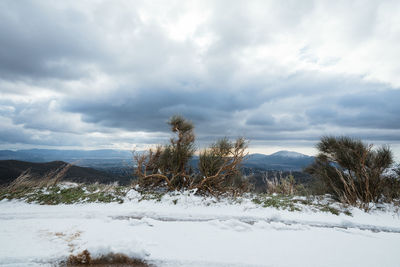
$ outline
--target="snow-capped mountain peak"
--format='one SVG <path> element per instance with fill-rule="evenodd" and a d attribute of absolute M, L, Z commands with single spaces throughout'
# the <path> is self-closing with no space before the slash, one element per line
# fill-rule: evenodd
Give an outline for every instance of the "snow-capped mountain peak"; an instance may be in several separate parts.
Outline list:
<path fill-rule="evenodd" d="M 272 156 L 276 156 L 292 158 L 303 158 L 308 156 L 297 152 L 292 151 L 288 151 L 284 150 L 283 151 L 279 151 L 272 154 L 270 155 Z"/>

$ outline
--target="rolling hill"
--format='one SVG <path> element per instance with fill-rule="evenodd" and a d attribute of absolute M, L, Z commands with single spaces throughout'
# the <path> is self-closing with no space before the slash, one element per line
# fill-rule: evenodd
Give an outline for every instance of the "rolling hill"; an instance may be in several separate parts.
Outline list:
<path fill-rule="evenodd" d="M 32 175 L 39 177 L 44 175 L 50 171 L 58 169 L 66 164 L 65 162 L 61 161 L 55 161 L 43 163 L 19 161 L 17 160 L 0 160 L 0 185 L 8 184 L 20 175 L 24 170 L 30 169 Z M 91 168 L 76 166 L 72 166 L 67 172 L 63 180 L 82 183 L 92 183 L 96 182 L 105 183 L 109 183 L 117 181 L 121 184 L 128 184 L 132 178 L 131 176 L 121 176 L 113 175 L 109 173 Z"/>

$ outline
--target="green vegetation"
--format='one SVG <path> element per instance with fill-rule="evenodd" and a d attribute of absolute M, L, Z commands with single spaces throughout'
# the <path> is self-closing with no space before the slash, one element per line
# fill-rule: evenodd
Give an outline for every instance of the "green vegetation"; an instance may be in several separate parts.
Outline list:
<path fill-rule="evenodd" d="M 258 204 L 263 206 L 264 207 L 273 207 L 273 208 L 286 210 L 293 211 L 300 211 L 301 209 L 294 204 L 296 204 L 291 198 L 287 196 L 269 195 L 261 195 L 251 200 L 256 204 Z"/>
<path fill-rule="evenodd" d="M 81 185 L 65 188 L 63 188 L 58 185 L 49 187 L 35 188 L 19 188 L 13 191 L 5 190 L 4 189 L 0 190 L 0 200 L 7 199 L 20 199 L 30 203 L 35 203 L 47 205 L 68 204 L 78 203 L 101 202 L 103 203 L 116 202 L 122 203 L 127 188 L 115 187 L 106 189 L 106 185 L 95 185 L 85 186 Z"/>
<path fill-rule="evenodd" d="M 252 202 L 263 207 L 270 207 L 278 209 L 286 210 L 291 211 L 301 211 L 308 208 L 314 211 L 319 211 L 331 213 L 335 215 L 342 213 L 346 215 L 351 216 L 351 212 L 344 206 L 336 207 L 338 203 L 334 201 L 328 201 L 321 202 L 316 198 L 299 198 L 295 196 L 282 195 L 274 194 L 257 194 L 252 200 Z"/>
<path fill-rule="evenodd" d="M 37 203 L 43 205 L 73 204 L 76 203 L 90 203 L 94 202 L 101 203 L 108 203 L 112 202 L 123 203 L 127 192 L 133 188 L 114 185 L 92 184 L 88 185 L 78 184 L 58 184 L 58 185 L 47 187 L 17 187 L 12 190 L 5 188 L 0 189 L 0 201 L 4 199 L 17 199 L 25 201 L 29 203 Z M 277 194 L 254 194 L 243 197 L 241 196 L 237 197 L 228 194 L 219 196 L 217 199 L 213 198 L 212 201 L 206 201 L 205 205 L 215 204 L 220 200 L 224 199 L 233 204 L 240 204 L 250 197 L 251 201 L 255 204 L 265 208 L 273 208 L 291 211 L 301 211 L 307 209 L 314 211 L 328 212 L 337 215 L 341 213 L 351 216 L 351 213 L 346 207 L 336 202 L 325 197 L 304 197 L 293 195 Z M 160 202 L 167 193 L 172 199 L 172 203 L 177 206 L 179 199 L 179 192 L 174 192 L 147 190 L 138 190 L 140 194 L 137 199 L 138 202 L 145 201 L 151 201 Z"/>
<path fill-rule="evenodd" d="M 141 199 L 140 197 L 139 202 L 145 200 L 154 200 L 158 202 L 160 202 L 162 198 L 165 194 L 164 192 L 146 191 L 142 191 L 141 194 Z"/>
<path fill-rule="evenodd" d="M 35 191 L 35 188 L 29 188 L 25 187 L 27 188 L 19 188 L 15 190 L 11 191 L 10 191 L 6 188 L 4 188 L 0 189 L 0 201 L 4 199 L 10 199 L 8 200 L 15 199 L 23 199 L 30 194 Z"/>

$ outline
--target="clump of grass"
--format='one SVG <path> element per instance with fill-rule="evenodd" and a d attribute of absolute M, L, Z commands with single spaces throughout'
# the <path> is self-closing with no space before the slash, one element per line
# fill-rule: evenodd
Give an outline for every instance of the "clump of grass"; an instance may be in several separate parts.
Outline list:
<path fill-rule="evenodd" d="M 141 194 L 141 199 L 140 197 L 139 202 L 145 200 L 154 200 L 158 202 L 160 202 L 162 198 L 165 194 L 165 192 L 146 191 L 145 191 L 142 191 Z"/>
<path fill-rule="evenodd" d="M 264 207 L 273 207 L 279 209 L 294 211 L 301 211 L 301 208 L 296 205 L 294 204 L 296 204 L 291 198 L 287 196 L 277 195 L 259 195 L 259 196 L 253 199 L 252 201 L 256 204 L 262 205 Z"/>
<path fill-rule="evenodd" d="M 127 255 L 120 253 L 111 253 L 97 257 L 92 257 L 88 251 L 85 250 L 80 253 L 76 255 L 70 255 L 68 259 L 65 263 L 61 263 L 60 265 L 69 267 L 76 266 L 83 266 L 87 265 L 94 266 L 124 266 L 143 267 L 147 267 L 151 266 L 144 261 L 140 259 L 129 257 Z"/>
<path fill-rule="evenodd" d="M 78 202 L 84 197 L 85 191 L 80 187 L 76 187 L 61 189 L 57 186 L 44 190 L 38 190 L 26 197 L 26 201 L 30 203 L 32 202 L 36 202 L 40 204 L 53 205 L 62 204 L 60 203 L 66 204 L 70 204 Z"/>
<path fill-rule="evenodd" d="M 335 215 L 339 215 L 342 213 L 348 216 L 352 216 L 352 214 L 346 205 L 336 202 L 331 199 L 327 198 L 323 199 L 317 199 L 317 201 L 311 201 L 309 205 L 311 207 L 319 211 L 331 213 Z"/>
<path fill-rule="evenodd" d="M 320 211 L 327 212 L 329 212 L 335 215 L 339 215 L 340 214 L 340 210 L 336 208 L 332 207 L 328 205 L 323 205 L 322 207 L 321 205 Z"/>
<path fill-rule="evenodd" d="M 348 216 L 352 216 L 352 213 L 348 210 L 346 209 L 343 213 Z"/>
<path fill-rule="evenodd" d="M 97 190 L 90 193 L 84 186 L 80 185 L 75 187 L 67 188 L 61 188 L 57 186 L 49 188 L 45 190 L 37 190 L 27 195 L 24 199 L 29 203 L 34 202 L 41 204 L 49 205 L 66 204 L 70 204 L 82 202 L 100 202 L 105 203 L 116 202 L 123 203 L 123 196 L 119 193 L 114 195 L 114 191 L 106 191 Z"/>
<path fill-rule="evenodd" d="M 123 196 L 124 198 L 128 189 L 127 187 L 120 186 L 116 183 L 106 185 L 104 184 L 95 183 L 87 186 L 85 188 L 90 194 L 86 194 L 86 202 L 105 202 L 103 203 L 116 202 L 123 203 Z"/>
<path fill-rule="evenodd" d="M 123 199 L 122 196 L 119 196 L 112 193 L 102 192 L 98 192 L 86 196 L 86 198 L 85 202 L 100 202 L 105 203 L 116 202 L 123 203 Z"/>
<path fill-rule="evenodd" d="M 340 209 L 333 206 L 329 203 L 322 203 L 313 201 L 309 198 L 305 199 L 300 199 L 289 196 L 273 194 L 274 195 L 267 195 L 258 195 L 252 199 L 252 202 L 263 207 L 272 207 L 278 209 L 293 211 L 301 211 L 303 206 L 307 206 L 314 210 L 318 211 L 327 212 L 331 213 L 335 215 L 339 215 L 341 213 L 350 216 L 353 214 L 347 209 Z"/>
<path fill-rule="evenodd" d="M 6 187 L 0 189 L 0 200 L 7 199 L 11 200 L 12 199 L 21 199 L 25 197 L 31 193 L 36 189 L 32 188 L 26 187 L 16 189 L 12 191 L 9 191 Z"/>

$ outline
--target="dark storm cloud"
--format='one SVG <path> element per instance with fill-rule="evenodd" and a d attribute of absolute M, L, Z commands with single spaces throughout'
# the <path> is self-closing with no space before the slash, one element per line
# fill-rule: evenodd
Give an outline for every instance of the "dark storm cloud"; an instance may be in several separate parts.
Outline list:
<path fill-rule="evenodd" d="M 307 116 L 309 117 L 312 124 L 330 124 L 339 126 L 372 129 L 400 129 L 400 105 L 398 105 L 398 101 L 400 98 L 400 90 L 386 90 L 384 91 L 379 91 L 367 92 L 363 94 L 356 94 L 350 93 L 343 96 L 327 99 L 321 102 L 317 105 L 307 110 Z"/>
<path fill-rule="evenodd" d="M 222 90 L 205 88 L 200 91 L 187 92 L 183 89 L 153 88 L 141 88 L 137 90 L 117 90 L 119 94 L 105 97 L 101 95 L 93 98 L 72 98 L 64 102 L 63 110 L 82 114 L 84 121 L 114 128 L 118 128 L 131 131 L 167 131 L 166 122 L 169 117 L 175 114 L 181 114 L 190 119 L 196 124 L 196 131 L 202 136 L 244 135 L 261 140 L 280 138 L 309 139 L 318 139 L 321 133 L 311 135 L 305 130 L 315 127 L 329 126 L 334 127 L 349 127 L 375 129 L 400 129 L 399 120 L 399 107 L 397 103 L 400 91 L 391 90 L 373 91 L 377 88 L 387 88 L 382 84 L 371 84 L 360 81 L 357 77 L 325 77 L 321 76 L 317 79 L 310 79 L 308 72 L 288 77 L 280 85 L 273 88 L 253 88 L 246 93 L 246 88 L 234 88 L 234 90 Z M 381 133 L 369 133 L 363 132 L 361 136 L 381 138 L 392 136 Z M 353 95 L 352 91 L 367 92 Z M 342 133 L 353 134 L 345 129 Z M 299 134 L 299 131 L 306 131 L 305 134 Z"/>
<path fill-rule="evenodd" d="M 42 78 L 75 79 L 86 75 L 85 70 L 81 64 L 93 62 L 104 52 L 96 35 L 91 29 L 86 17 L 77 10 L 59 10 L 43 1 L 6 1 L 0 1 L 0 77 L 14 80 L 20 78 L 38 79 Z"/>
<path fill-rule="evenodd" d="M 394 25 L 391 12 L 397 8 L 396 2 L 385 1 L 388 7 L 373 2 L 365 5 L 307 1 L 256 1 L 249 3 L 241 1 L 196 2 L 200 7 L 190 10 L 192 2 L 150 4 L 146 2 L 100 2 L 96 3 L 49 1 L 0 1 L 0 144 L 16 143 L 48 145 L 111 144 L 133 140 L 130 132 L 146 132 L 136 139 L 138 143 L 158 142 L 158 131 L 163 138 L 169 130 L 165 123 L 171 115 L 181 114 L 194 122 L 199 140 L 206 142 L 217 137 L 243 135 L 256 141 L 301 140 L 314 141 L 324 134 L 346 134 L 372 140 L 400 141 L 400 96 L 398 74 L 397 50 L 393 48 L 398 31 L 389 25 Z M 377 61 L 384 63 L 380 69 L 375 66 Z"/>
<path fill-rule="evenodd" d="M 24 144 L 46 146 L 65 146 L 78 145 L 82 144 L 78 139 L 70 138 L 70 136 L 66 134 L 62 134 L 58 135 L 51 134 L 43 135 L 36 131 L 25 130 L 24 128 L 18 126 L 14 126 L 10 126 L 1 128 L 0 131 L 0 145 L 7 144 Z"/>
<path fill-rule="evenodd" d="M 143 88 L 136 94 L 127 90 L 121 95 L 116 95 L 111 98 L 105 98 L 101 97 L 94 102 L 89 99 L 72 99 L 64 103 L 64 109 L 70 112 L 75 112 L 83 114 L 83 120 L 92 123 L 98 123 L 110 127 L 116 127 L 136 131 L 165 131 L 165 123 L 169 117 L 175 114 L 179 114 L 183 115 L 197 123 L 208 122 L 215 120 L 219 121 L 225 119 L 229 119 L 237 110 L 241 110 L 252 107 L 251 96 L 246 97 L 232 93 L 215 90 L 205 90 L 194 92 L 188 92 L 168 89 L 148 88 Z"/>

